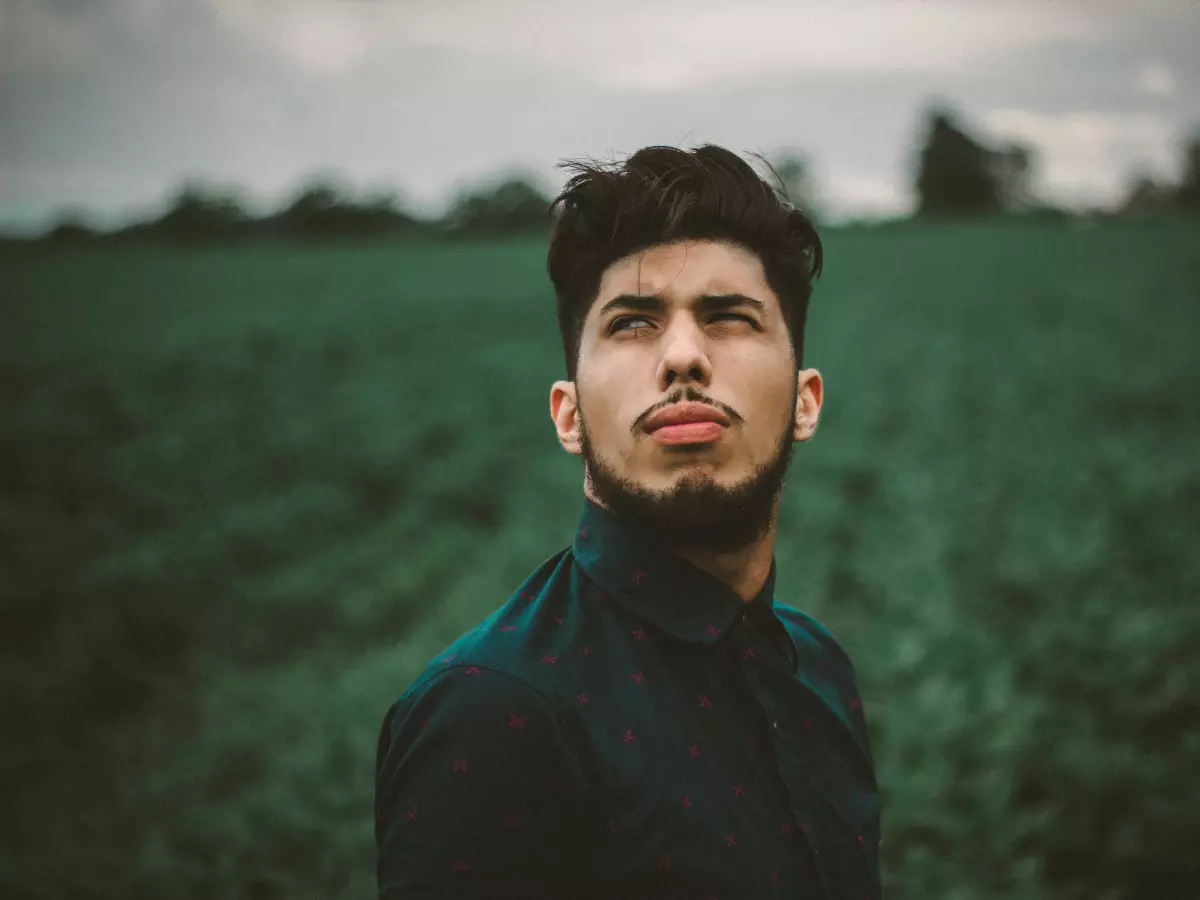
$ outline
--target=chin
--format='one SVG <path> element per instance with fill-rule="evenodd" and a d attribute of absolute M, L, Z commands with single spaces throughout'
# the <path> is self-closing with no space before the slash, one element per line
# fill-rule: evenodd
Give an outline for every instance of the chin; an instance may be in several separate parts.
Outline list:
<path fill-rule="evenodd" d="M 703 461 L 696 461 L 695 463 L 680 465 L 673 470 L 655 478 L 642 481 L 644 487 L 665 491 L 716 487 L 726 489 L 736 483 L 737 479 L 731 477 L 726 473 L 720 473 L 713 464 Z"/>

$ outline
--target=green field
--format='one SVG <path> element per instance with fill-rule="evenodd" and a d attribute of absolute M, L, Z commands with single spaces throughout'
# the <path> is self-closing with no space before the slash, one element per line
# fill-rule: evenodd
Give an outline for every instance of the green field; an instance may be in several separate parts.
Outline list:
<path fill-rule="evenodd" d="M 6 810 L 0 894 L 7 898 L 367 898 L 375 891 L 372 808 L 375 741 L 384 710 L 432 655 L 504 601 L 534 567 L 569 542 L 582 505 L 582 465 L 556 444 L 547 395 L 564 368 L 540 238 L 478 244 L 271 245 L 190 250 L 129 246 L 5 250 L 0 264 L 0 518 L 5 738 L 0 753 Z M 992 224 L 828 231 L 826 271 L 811 308 L 804 362 L 823 372 L 826 402 L 817 437 L 797 448 L 780 517 L 778 597 L 826 623 L 855 659 L 884 792 L 883 847 L 888 898 L 1157 898 L 1189 895 L 1200 836 L 1200 704 L 1200 411 L 1200 228 L 1179 221 L 1079 226 Z"/>

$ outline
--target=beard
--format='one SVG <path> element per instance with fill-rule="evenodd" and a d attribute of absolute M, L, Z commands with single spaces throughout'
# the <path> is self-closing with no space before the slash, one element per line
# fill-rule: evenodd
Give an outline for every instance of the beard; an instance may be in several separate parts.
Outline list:
<path fill-rule="evenodd" d="M 679 476 L 671 487 L 659 490 L 647 488 L 620 473 L 598 455 L 589 440 L 581 407 L 580 412 L 580 443 L 594 495 L 618 518 L 663 544 L 712 553 L 736 552 L 754 544 L 766 534 L 772 524 L 776 503 L 781 494 L 794 450 L 793 425 L 790 418 L 777 443 L 773 457 L 744 479 L 731 485 L 723 485 L 707 473 L 693 470 Z"/>

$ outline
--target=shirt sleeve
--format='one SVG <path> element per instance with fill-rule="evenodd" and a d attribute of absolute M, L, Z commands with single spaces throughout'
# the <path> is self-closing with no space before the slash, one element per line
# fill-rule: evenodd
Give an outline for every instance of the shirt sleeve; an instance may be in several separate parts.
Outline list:
<path fill-rule="evenodd" d="M 578 801 L 587 788 L 575 756 L 563 736 L 554 707 L 539 691 L 508 673 L 474 666 L 455 666 L 435 674 L 394 704 L 384 717 L 377 753 L 375 807 L 379 900 L 439 898 L 538 900 L 559 895 L 561 882 L 573 869 L 578 836 Z"/>

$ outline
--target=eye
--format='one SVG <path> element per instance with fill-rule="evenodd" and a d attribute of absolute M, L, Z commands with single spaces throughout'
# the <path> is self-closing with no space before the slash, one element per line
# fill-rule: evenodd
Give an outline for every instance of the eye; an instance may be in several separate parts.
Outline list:
<path fill-rule="evenodd" d="M 615 319 L 611 324 L 609 328 L 610 334 L 625 330 L 622 326 L 630 322 L 650 322 L 646 318 L 634 316 L 626 316 Z M 729 312 L 717 313 L 710 317 L 710 321 L 729 318 L 742 320 L 747 322 L 753 326 L 757 327 L 757 322 L 749 316 L 741 314 Z"/>
<path fill-rule="evenodd" d="M 756 324 L 755 320 L 748 316 L 735 313 L 718 313 L 713 316 L 712 319 L 725 318 L 731 318 L 740 319 L 751 324 Z"/>
<path fill-rule="evenodd" d="M 629 322 L 648 322 L 648 320 L 642 317 L 627 316 L 625 317 L 619 317 L 612 322 L 609 328 L 609 334 L 614 333 L 620 330 L 624 330 L 621 326 Z"/>

